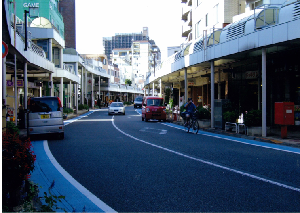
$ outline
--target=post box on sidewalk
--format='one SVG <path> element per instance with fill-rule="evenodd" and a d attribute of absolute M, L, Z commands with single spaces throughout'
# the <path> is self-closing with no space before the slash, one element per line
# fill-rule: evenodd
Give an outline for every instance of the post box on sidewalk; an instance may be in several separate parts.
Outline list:
<path fill-rule="evenodd" d="M 294 125 L 294 103 L 292 102 L 275 102 L 275 124 L 277 124 L 281 125 L 281 138 L 287 138 L 287 125 Z"/>

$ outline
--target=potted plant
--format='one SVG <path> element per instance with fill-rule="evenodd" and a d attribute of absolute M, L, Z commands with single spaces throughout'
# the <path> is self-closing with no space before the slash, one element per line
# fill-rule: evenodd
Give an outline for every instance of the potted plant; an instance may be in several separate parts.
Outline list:
<path fill-rule="evenodd" d="M 206 106 L 202 107 L 197 107 L 196 110 L 197 108 L 198 122 L 200 127 L 202 128 L 206 128 L 211 126 L 211 113 L 208 107 Z"/>
<path fill-rule="evenodd" d="M 238 113 L 235 111 L 225 111 L 227 112 L 223 113 L 223 119 L 225 123 L 225 131 L 235 131 L 236 129 L 236 120 L 238 116 Z"/>
<path fill-rule="evenodd" d="M 69 108 L 63 108 L 63 119 L 66 119 L 68 117 L 69 113 L 73 113 L 75 111 L 73 109 Z"/>
<path fill-rule="evenodd" d="M 260 110 L 252 110 L 250 111 L 245 113 L 244 116 L 244 124 L 246 125 L 247 129 L 247 135 L 257 136 L 261 136 L 262 134 L 262 111 Z"/>
<path fill-rule="evenodd" d="M 235 123 L 236 122 L 237 114 L 235 111 L 225 111 L 227 112 L 223 113 L 223 118 L 225 122 Z"/>

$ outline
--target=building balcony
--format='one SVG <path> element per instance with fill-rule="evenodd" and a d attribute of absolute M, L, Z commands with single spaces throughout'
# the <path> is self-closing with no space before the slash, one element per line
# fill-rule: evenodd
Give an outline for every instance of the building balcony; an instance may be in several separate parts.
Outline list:
<path fill-rule="evenodd" d="M 188 15 L 190 12 L 192 8 L 186 5 L 185 4 L 182 8 L 182 20 L 186 20 L 185 21 L 188 19 Z"/>
<path fill-rule="evenodd" d="M 192 29 L 188 24 L 187 22 L 183 24 L 182 27 L 182 37 L 188 37 L 188 35 L 192 30 Z"/>
<path fill-rule="evenodd" d="M 188 26 L 192 27 L 192 10 L 188 13 L 187 20 Z"/>

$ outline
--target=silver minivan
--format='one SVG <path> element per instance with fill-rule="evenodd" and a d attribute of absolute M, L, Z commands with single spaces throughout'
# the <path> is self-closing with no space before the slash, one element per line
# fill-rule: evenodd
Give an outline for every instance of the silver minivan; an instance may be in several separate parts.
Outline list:
<path fill-rule="evenodd" d="M 63 110 L 60 99 L 57 97 L 52 97 L 48 96 L 46 97 L 31 97 L 28 101 L 28 107 L 29 111 L 28 130 L 29 135 L 50 134 L 57 134 L 60 139 L 64 139 L 64 131 L 63 114 Z"/>

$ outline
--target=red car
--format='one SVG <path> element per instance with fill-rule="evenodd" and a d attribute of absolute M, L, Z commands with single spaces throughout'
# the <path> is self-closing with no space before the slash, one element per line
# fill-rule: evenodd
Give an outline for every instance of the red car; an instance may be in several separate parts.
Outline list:
<path fill-rule="evenodd" d="M 142 109 L 142 121 L 144 121 L 145 119 L 146 123 L 149 119 L 154 119 L 164 121 L 166 121 L 166 109 L 163 98 L 154 96 L 147 96 L 143 98 Z"/>

